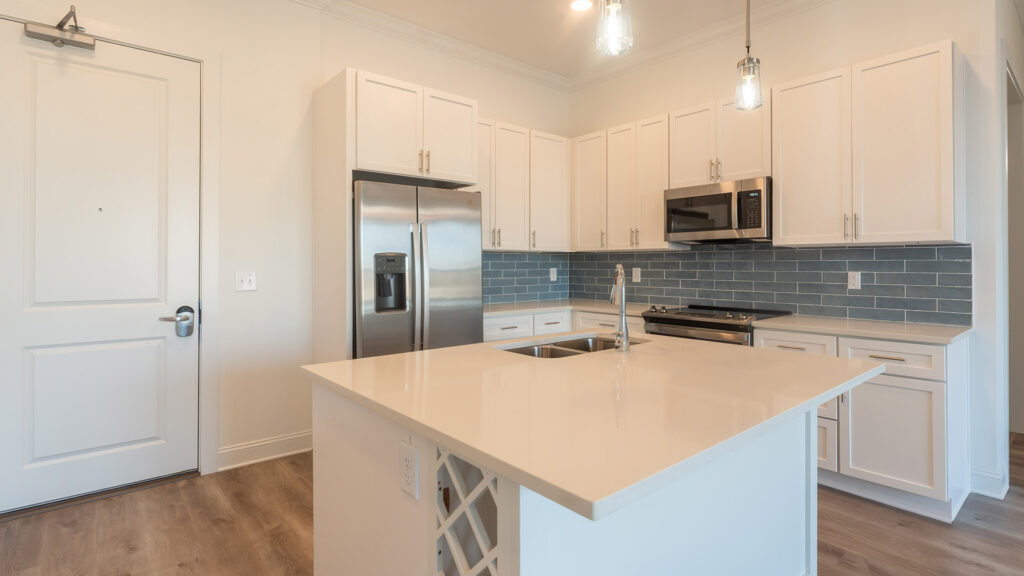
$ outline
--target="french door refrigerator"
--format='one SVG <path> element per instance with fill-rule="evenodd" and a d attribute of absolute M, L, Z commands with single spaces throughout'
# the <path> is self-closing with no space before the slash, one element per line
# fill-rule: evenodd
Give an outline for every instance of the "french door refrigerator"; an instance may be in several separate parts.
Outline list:
<path fill-rule="evenodd" d="M 355 314 L 355 354 L 357 358 L 475 343 L 483 341 L 481 262 L 481 206 L 479 193 L 358 180 L 354 186 Z"/>

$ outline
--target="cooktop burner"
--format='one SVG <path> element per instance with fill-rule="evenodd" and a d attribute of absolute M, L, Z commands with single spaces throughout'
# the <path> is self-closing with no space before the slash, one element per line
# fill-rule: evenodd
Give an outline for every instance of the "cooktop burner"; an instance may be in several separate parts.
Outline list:
<path fill-rule="evenodd" d="M 647 322 L 681 323 L 689 319 L 703 323 L 707 322 L 734 325 L 750 325 L 753 321 L 790 314 L 786 311 L 721 307 L 694 305 L 681 307 L 653 306 L 642 315 Z"/>

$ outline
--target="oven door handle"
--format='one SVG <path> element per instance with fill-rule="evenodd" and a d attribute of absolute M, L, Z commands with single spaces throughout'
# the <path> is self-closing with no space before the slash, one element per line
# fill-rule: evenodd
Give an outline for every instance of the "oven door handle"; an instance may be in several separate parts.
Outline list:
<path fill-rule="evenodd" d="M 646 322 L 644 328 L 646 333 L 726 343 L 747 346 L 751 345 L 752 335 L 748 332 L 737 332 L 685 326 L 661 324 Z"/>

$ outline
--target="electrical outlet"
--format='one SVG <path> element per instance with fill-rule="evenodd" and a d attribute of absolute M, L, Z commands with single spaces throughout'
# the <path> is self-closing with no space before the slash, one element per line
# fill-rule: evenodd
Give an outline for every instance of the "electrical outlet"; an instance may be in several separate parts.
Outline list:
<path fill-rule="evenodd" d="M 861 271 L 855 272 L 848 272 L 848 289 L 857 290 L 861 289 Z"/>
<path fill-rule="evenodd" d="M 414 446 L 404 443 L 400 444 L 400 478 L 402 490 L 410 495 L 419 501 L 418 455 L 417 451 Z"/>
<path fill-rule="evenodd" d="M 637 283 L 641 281 L 641 268 L 635 266 L 632 270 L 632 282 Z"/>
<path fill-rule="evenodd" d="M 553 267 L 549 269 L 549 278 L 551 282 L 556 282 L 558 278 L 557 270 L 558 269 Z"/>
<path fill-rule="evenodd" d="M 239 292 L 256 291 L 256 273 L 251 271 L 244 272 L 235 272 L 235 291 Z"/>

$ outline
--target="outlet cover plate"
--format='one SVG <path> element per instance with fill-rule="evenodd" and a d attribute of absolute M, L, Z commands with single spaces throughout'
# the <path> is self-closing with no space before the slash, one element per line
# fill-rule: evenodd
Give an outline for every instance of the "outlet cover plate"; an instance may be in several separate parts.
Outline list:
<path fill-rule="evenodd" d="M 848 272 L 848 289 L 855 290 L 861 289 L 861 274 L 860 270 L 855 272 Z"/>
<path fill-rule="evenodd" d="M 235 291 L 240 292 L 257 291 L 256 282 L 256 273 L 252 271 L 241 271 L 235 273 Z"/>
<path fill-rule="evenodd" d="M 549 269 L 549 278 L 551 282 L 556 282 L 558 278 L 558 272 L 557 268 L 553 267 Z"/>
<path fill-rule="evenodd" d="M 637 283 L 641 281 L 641 268 L 635 266 L 632 270 L 632 282 Z"/>
<path fill-rule="evenodd" d="M 413 446 L 403 442 L 400 446 L 400 481 L 402 490 L 419 501 L 418 455 L 416 448 Z"/>

